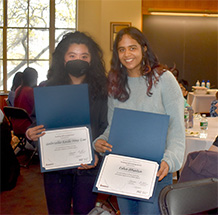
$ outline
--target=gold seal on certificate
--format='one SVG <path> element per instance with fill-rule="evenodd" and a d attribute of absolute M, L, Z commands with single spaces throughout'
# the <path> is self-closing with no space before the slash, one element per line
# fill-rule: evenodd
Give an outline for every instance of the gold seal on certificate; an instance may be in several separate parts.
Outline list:
<path fill-rule="evenodd" d="M 144 199 L 148 199 L 152 196 L 155 184 L 157 172 L 159 166 L 157 162 L 149 161 L 147 160 L 130 157 L 112 154 L 110 154 L 105 157 L 96 185 L 99 191 L 108 192 L 114 194 L 123 195 L 131 197 L 141 198 Z"/>
<path fill-rule="evenodd" d="M 70 128 L 50 130 L 46 131 L 44 136 L 40 137 L 40 145 L 41 163 L 42 167 L 46 170 L 55 170 L 63 168 L 80 166 L 78 165 L 83 164 L 90 164 L 92 161 L 92 154 L 90 140 L 89 129 L 86 127 L 78 127 L 74 128 Z"/>

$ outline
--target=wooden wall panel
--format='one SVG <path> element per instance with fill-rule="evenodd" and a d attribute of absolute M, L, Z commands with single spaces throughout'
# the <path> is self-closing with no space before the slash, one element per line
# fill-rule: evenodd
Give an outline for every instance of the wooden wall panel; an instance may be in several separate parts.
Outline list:
<path fill-rule="evenodd" d="M 175 0 L 142 0 L 142 14 L 148 14 L 148 10 L 149 8 L 156 9 L 161 9 L 168 10 L 166 9 L 173 10 L 184 10 L 201 11 L 208 10 L 212 12 L 218 12 L 218 0 Z"/>

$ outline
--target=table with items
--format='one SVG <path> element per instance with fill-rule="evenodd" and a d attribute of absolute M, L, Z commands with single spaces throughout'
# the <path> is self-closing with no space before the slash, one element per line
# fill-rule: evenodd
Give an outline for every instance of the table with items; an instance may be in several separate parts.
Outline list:
<path fill-rule="evenodd" d="M 185 163 L 187 156 L 190 152 L 198 151 L 203 150 L 208 150 L 214 141 L 216 137 L 218 134 L 218 117 L 207 117 L 208 123 L 208 128 L 206 132 L 207 134 L 206 138 L 200 138 L 200 120 L 201 116 L 199 115 L 194 115 L 193 126 L 194 127 L 186 129 L 186 147 L 185 152 L 183 165 Z"/>
<path fill-rule="evenodd" d="M 187 102 L 190 106 L 191 105 L 195 113 L 209 113 L 210 111 L 211 102 L 216 99 L 214 91 L 213 93 L 201 94 L 197 94 L 193 92 L 190 92 L 188 93 Z"/>

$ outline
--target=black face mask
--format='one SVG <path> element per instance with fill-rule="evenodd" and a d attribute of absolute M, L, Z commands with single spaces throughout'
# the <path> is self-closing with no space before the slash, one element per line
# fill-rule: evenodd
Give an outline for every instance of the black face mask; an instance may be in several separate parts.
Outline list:
<path fill-rule="evenodd" d="M 73 76 L 78 78 L 79 77 L 84 75 L 88 72 L 89 68 L 89 63 L 87 61 L 79 60 L 71 60 L 73 61 L 68 61 L 65 66 L 66 67 L 66 71 L 67 73 L 72 75 Z"/>

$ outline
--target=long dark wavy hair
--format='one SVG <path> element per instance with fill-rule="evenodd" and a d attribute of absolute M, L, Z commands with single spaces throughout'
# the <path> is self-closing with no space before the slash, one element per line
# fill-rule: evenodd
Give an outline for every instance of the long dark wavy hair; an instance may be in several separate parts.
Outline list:
<path fill-rule="evenodd" d="M 15 91 L 22 83 L 23 79 L 22 81 L 23 75 L 23 73 L 21 72 L 17 72 L 14 77 L 13 80 L 12 84 L 11 91 Z"/>
<path fill-rule="evenodd" d="M 64 35 L 62 39 L 56 48 L 52 56 L 52 62 L 48 72 L 48 76 L 47 76 L 49 80 L 47 86 L 56 85 L 66 85 L 71 84 L 71 80 L 68 74 L 65 69 L 65 62 L 64 58 L 66 53 L 68 50 L 70 45 L 75 43 L 76 44 L 82 44 L 86 45 L 90 53 L 91 57 L 90 67 L 89 71 L 86 75 L 84 82 L 88 84 L 90 92 L 93 98 L 101 96 L 107 96 L 107 81 L 105 68 L 105 64 L 103 58 L 103 52 L 99 46 L 91 37 L 86 34 L 82 32 L 77 31 L 75 32 L 70 32 Z"/>
<path fill-rule="evenodd" d="M 119 59 L 118 52 L 118 44 L 121 40 L 124 35 L 128 35 L 135 40 L 141 45 L 142 54 L 141 69 L 141 74 L 145 79 L 145 81 L 148 87 L 146 92 L 148 96 L 152 96 L 151 90 L 153 85 L 157 83 L 160 75 L 164 72 L 167 67 L 160 64 L 157 57 L 152 50 L 145 36 L 141 31 L 134 27 L 128 27 L 120 30 L 117 35 L 114 42 L 113 47 L 113 53 L 111 63 L 111 68 L 109 72 L 108 79 L 108 89 L 109 95 L 122 102 L 124 102 L 129 99 L 130 91 L 127 79 L 128 75 L 127 70 L 123 64 L 121 68 L 121 63 Z M 144 46 L 148 47 L 146 51 L 144 51 Z"/>

